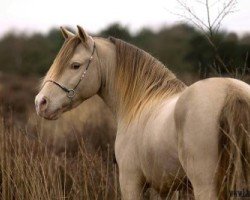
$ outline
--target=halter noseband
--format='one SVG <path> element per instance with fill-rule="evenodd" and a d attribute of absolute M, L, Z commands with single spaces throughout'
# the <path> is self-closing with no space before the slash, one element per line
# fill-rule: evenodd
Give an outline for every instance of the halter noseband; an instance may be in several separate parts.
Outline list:
<path fill-rule="evenodd" d="M 93 58 L 94 53 L 96 48 L 95 42 L 93 39 L 93 49 L 86 68 L 83 72 L 83 73 L 80 78 L 79 80 L 73 89 L 68 89 L 68 88 L 53 80 L 49 80 L 45 81 L 44 85 L 48 82 L 54 83 L 56 85 L 60 88 L 65 92 L 67 93 L 67 97 L 71 100 L 72 100 L 76 93 L 76 89 L 82 80 L 85 76 L 92 60 Z"/>

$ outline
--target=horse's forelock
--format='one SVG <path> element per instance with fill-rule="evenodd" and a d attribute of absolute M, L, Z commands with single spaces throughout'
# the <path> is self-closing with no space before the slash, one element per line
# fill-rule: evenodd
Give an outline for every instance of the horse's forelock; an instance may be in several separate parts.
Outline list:
<path fill-rule="evenodd" d="M 76 36 L 77 37 L 73 37 L 65 41 L 56 57 L 45 78 L 48 76 L 51 78 L 56 78 L 62 74 L 64 68 L 68 65 L 69 60 L 73 57 L 74 52 L 76 48 L 80 42 L 80 39 Z"/>

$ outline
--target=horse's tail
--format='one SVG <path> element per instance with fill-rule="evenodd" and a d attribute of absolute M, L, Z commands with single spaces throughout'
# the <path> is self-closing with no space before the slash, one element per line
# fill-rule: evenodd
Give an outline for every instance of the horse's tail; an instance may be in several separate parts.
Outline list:
<path fill-rule="evenodd" d="M 244 193 L 250 189 L 249 179 L 250 175 L 250 107 L 250 95 L 237 88 L 235 86 L 230 88 L 227 95 L 220 115 L 219 122 L 220 128 L 218 148 L 219 156 L 219 161 L 217 177 L 217 190 L 219 199 L 227 199 L 240 197 Z"/>

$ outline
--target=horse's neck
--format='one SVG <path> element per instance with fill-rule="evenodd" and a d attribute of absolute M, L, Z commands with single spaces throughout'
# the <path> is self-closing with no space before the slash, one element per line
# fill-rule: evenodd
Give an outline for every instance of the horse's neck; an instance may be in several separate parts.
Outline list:
<path fill-rule="evenodd" d="M 116 117 L 117 121 L 119 121 L 119 117 L 123 117 L 117 115 L 120 110 L 119 106 L 123 106 L 122 109 L 125 110 L 129 110 L 129 109 L 125 107 L 123 107 L 127 105 L 123 102 L 118 102 L 124 100 L 120 98 L 119 90 L 115 90 L 113 86 L 116 86 L 115 80 L 116 58 L 116 48 L 114 44 L 108 40 L 101 39 L 97 39 L 99 40 L 96 40 L 97 46 L 97 51 L 100 64 L 101 84 L 101 88 L 98 94 L 104 101 L 108 106 Z M 180 88 L 183 87 L 184 89 L 184 83 Z M 172 90 L 168 93 L 172 92 L 174 95 L 176 92 L 174 94 Z M 162 99 L 160 98 L 155 98 L 160 100 Z M 172 78 L 173 74 L 172 76 L 170 72 L 170 75 Z"/>
<path fill-rule="evenodd" d="M 103 100 L 111 110 L 116 117 L 117 105 L 117 101 L 115 93 L 112 87 L 113 87 L 114 74 L 115 70 L 116 62 L 116 50 L 114 44 L 107 40 L 101 39 L 96 39 L 98 57 L 99 59 L 101 79 L 101 86 L 100 90 L 98 94 Z"/>

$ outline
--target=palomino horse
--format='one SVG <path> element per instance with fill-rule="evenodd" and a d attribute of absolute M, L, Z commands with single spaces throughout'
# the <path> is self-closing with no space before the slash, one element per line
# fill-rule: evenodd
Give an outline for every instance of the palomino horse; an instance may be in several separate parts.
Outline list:
<path fill-rule="evenodd" d="M 226 78 L 215 78 L 199 81 L 189 87 L 175 77 L 175 75 L 156 59 L 142 50 L 121 40 L 113 38 L 107 39 L 90 37 L 82 28 L 78 26 L 78 34 L 74 34 L 62 28 L 62 33 L 65 38 L 65 42 L 44 79 L 41 90 L 35 100 L 37 113 L 48 120 L 56 119 L 64 112 L 70 110 L 97 93 L 111 109 L 117 120 L 117 132 L 115 144 L 115 153 L 119 169 L 119 179 L 122 196 L 125 200 L 134 200 L 143 198 L 142 193 L 146 185 L 155 188 L 162 196 L 171 198 L 173 191 L 180 189 L 185 182 L 186 175 L 192 186 L 195 198 L 201 200 L 229 199 L 235 190 L 249 189 L 249 144 L 250 122 L 250 89 L 249 85 L 239 80 Z"/>

